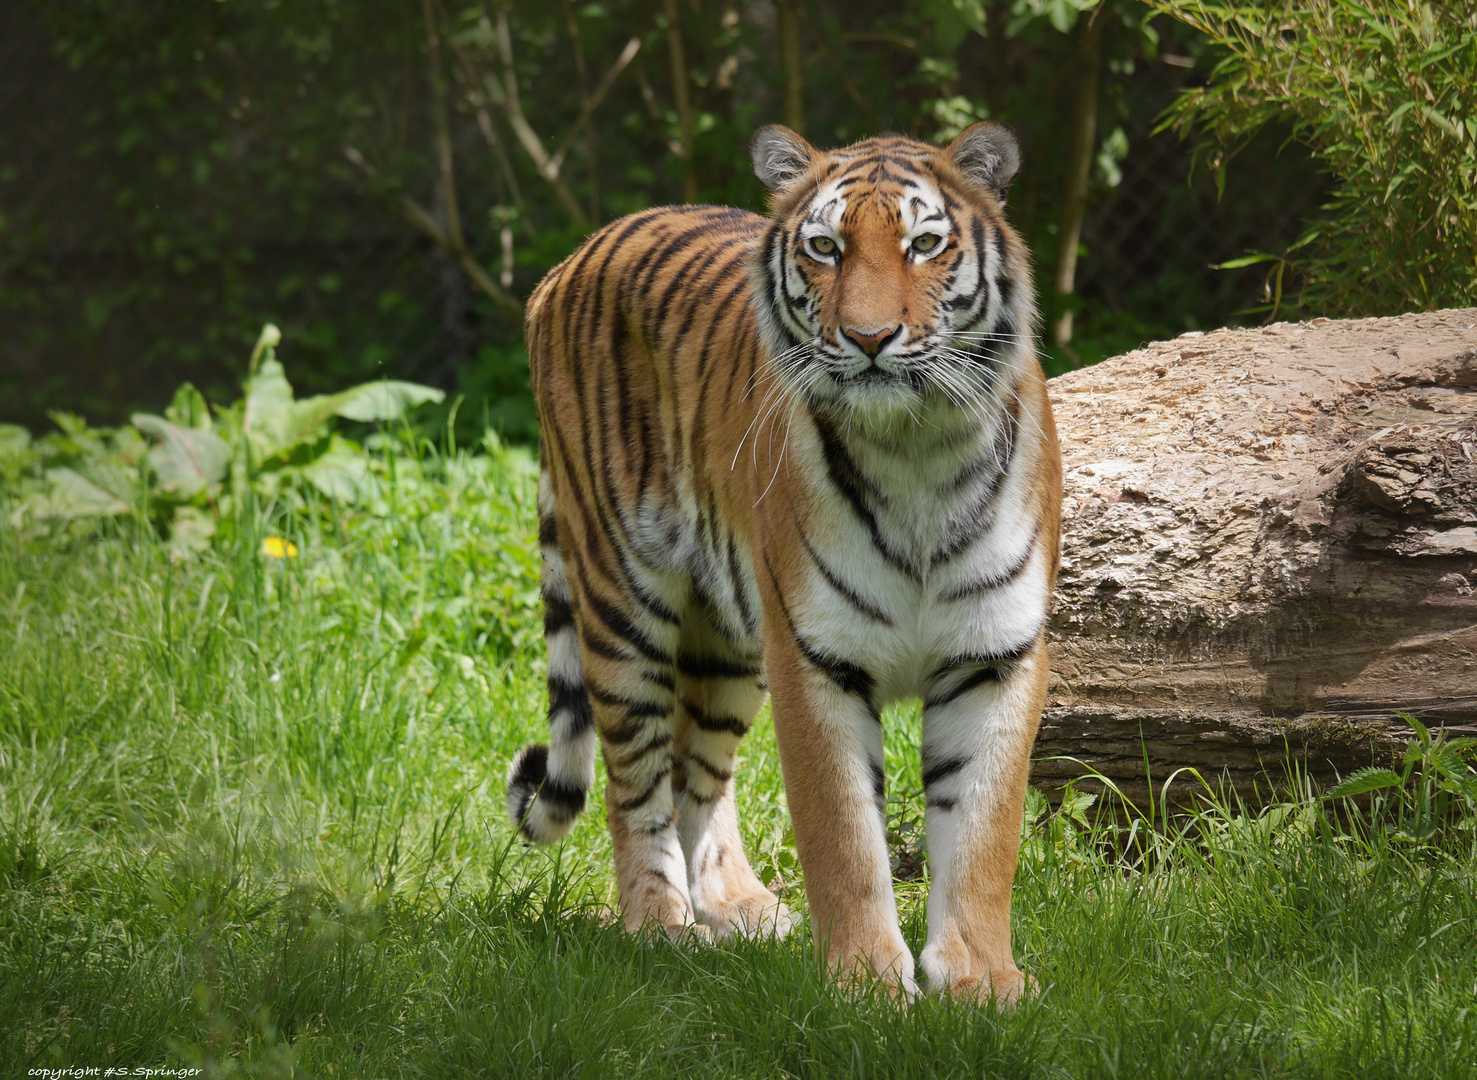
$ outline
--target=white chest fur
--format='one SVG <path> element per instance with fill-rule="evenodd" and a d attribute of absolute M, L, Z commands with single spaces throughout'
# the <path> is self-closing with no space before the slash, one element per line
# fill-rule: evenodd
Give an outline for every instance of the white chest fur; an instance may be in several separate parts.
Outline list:
<path fill-rule="evenodd" d="M 875 679 L 875 707 L 899 698 L 928 694 L 930 684 L 953 658 L 1008 657 L 1033 641 L 1044 619 L 1047 597 L 1047 567 L 1030 501 L 1032 471 L 1038 458 L 1032 438 L 1002 411 L 963 439 L 930 438 L 926 428 L 913 440 L 869 440 L 825 431 L 824 422 L 793 448 L 814 502 L 805 532 L 808 590 L 795 612 L 796 630 L 830 654 L 865 667 Z"/>

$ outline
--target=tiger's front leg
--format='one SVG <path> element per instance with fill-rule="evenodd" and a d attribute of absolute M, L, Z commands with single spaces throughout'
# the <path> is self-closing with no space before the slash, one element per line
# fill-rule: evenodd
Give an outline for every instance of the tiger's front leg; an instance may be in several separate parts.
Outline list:
<path fill-rule="evenodd" d="M 868 973 L 911 997 L 917 993 L 914 959 L 900 932 L 886 844 L 884 819 L 885 795 L 880 717 L 871 702 L 870 677 L 859 668 L 831 656 L 800 636 L 786 618 L 767 624 L 765 657 L 785 786 L 816 942 L 833 970 L 844 976 Z"/>
<path fill-rule="evenodd" d="M 995 997 L 1003 1003 L 1014 1002 L 1026 988 L 1028 982 L 1015 963 L 1011 946 L 1010 899 L 1017 862 L 1031 751 L 1046 693 L 1047 661 L 1041 638 L 1018 660 L 997 664 L 975 660 L 937 674 L 925 702 L 922 753 L 929 869 L 928 938 L 920 959 L 931 988 L 948 993 Z"/>

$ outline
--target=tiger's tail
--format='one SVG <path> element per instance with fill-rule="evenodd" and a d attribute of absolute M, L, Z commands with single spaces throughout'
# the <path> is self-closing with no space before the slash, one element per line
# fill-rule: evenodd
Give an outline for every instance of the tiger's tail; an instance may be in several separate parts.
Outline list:
<path fill-rule="evenodd" d="M 547 465 L 540 472 L 538 499 L 540 544 L 543 563 L 541 593 L 544 610 L 544 634 L 547 647 L 550 743 L 527 745 L 515 755 L 507 775 L 507 809 L 512 822 L 529 842 L 552 843 L 569 833 L 584 806 L 594 779 L 595 735 L 590 700 L 584 683 L 572 598 L 562 552 L 559 548 L 551 483 Z"/>

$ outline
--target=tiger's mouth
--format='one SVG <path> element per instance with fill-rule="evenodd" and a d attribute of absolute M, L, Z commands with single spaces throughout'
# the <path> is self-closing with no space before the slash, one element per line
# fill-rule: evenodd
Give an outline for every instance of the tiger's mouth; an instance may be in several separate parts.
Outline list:
<path fill-rule="evenodd" d="M 890 392 L 900 388 L 907 388 L 921 392 L 925 387 L 926 380 L 915 363 L 899 362 L 895 357 L 871 358 L 865 365 L 852 371 L 835 373 L 835 381 L 839 390 L 858 389 L 873 389 Z"/>

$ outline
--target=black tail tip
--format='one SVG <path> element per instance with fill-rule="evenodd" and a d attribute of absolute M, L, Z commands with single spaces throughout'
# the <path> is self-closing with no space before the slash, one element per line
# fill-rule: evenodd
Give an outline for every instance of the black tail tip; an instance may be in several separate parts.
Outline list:
<path fill-rule="evenodd" d="M 541 744 L 533 744 L 524 748 L 516 754 L 511 763 L 507 776 L 507 810 L 512 823 L 527 836 L 529 813 L 535 798 L 547 777 L 548 747 Z"/>

